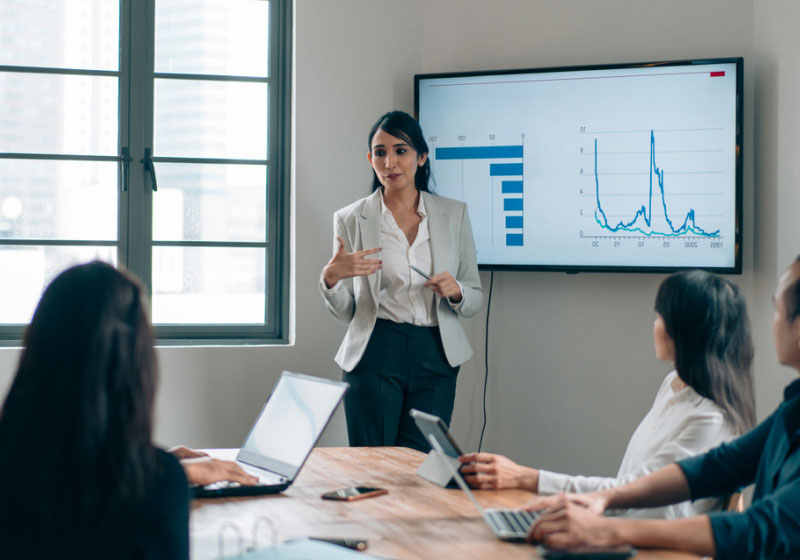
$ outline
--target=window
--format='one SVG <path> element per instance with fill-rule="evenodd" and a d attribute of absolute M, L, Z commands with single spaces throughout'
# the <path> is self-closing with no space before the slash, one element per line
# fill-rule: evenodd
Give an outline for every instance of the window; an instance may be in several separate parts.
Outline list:
<path fill-rule="evenodd" d="M 6 341 L 18 341 L 46 284 L 69 265 L 96 258 L 124 266 L 143 280 L 151 294 L 152 318 L 161 342 L 194 340 L 247 341 L 284 340 L 288 311 L 288 197 L 291 6 L 288 0 L 0 0 L 0 271 L 0 337 Z"/>

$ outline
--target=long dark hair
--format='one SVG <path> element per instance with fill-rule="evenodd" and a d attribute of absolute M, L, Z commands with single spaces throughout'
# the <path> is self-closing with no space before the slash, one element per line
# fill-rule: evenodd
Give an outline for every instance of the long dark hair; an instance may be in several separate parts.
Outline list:
<path fill-rule="evenodd" d="M 784 294 L 784 300 L 786 307 L 786 318 L 791 323 L 800 316 L 800 273 L 792 284 L 786 287 Z M 791 265 L 796 265 L 800 264 L 800 257 L 799 255 Z"/>
<path fill-rule="evenodd" d="M 25 542 L 33 557 L 57 557 L 59 543 L 73 543 L 92 530 L 110 511 L 133 504 L 145 495 L 156 468 L 156 453 L 151 441 L 152 411 L 157 375 L 153 336 L 139 283 L 130 276 L 98 261 L 70 268 L 56 277 L 44 292 L 25 335 L 19 367 L 0 414 L 0 522 L 8 531 L 13 526 L 20 543 Z"/>
<path fill-rule="evenodd" d="M 419 157 L 430 152 L 418 121 L 407 113 L 400 111 L 392 111 L 386 113 L 379 118 L 370 130 L 368 138 L 368 148 L 371 152 L 371 142 L 378 130 L 382 130 L 391 135 L 404 141 L 416 151 Z M 420 191 L 430 192 L 429 184 L 432 180 L 430 158 L 427 158 L 424 164 L 418 167 L 415 174 L 415 186 Z M 379 189 L 382 185 L 377 175 L 373 170 L 372 192 Z"/>
<path fill-rule="evenodd" d="M 655 310 L 663 319 L 668 334 L 675 346 L 675 366 L 679 377 L 699 394 L 715 402 L 722 410 L 727 419 L 741 434 L 755 426 L 755 403 L 751 365 L 754 353 L 749 320 L 744 299 L 739 288 L 728 280 L 709 272 L 693 270 L 679 272 L 667 277 L 660 285 L 655 301 Z"/>

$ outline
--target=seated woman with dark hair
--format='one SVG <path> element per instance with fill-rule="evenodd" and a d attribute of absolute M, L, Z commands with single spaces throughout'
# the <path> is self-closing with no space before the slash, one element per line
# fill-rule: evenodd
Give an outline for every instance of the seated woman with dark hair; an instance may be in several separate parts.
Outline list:
<path fill-rule="evenodd" d="M 564 492 L 581 493 L 616 487 L 651 473 L 672 462 L 703 452 L 751 429 L 755 422 L 755 407 L 751 367 L 753 352 L 749 321 L 744 300 L 738 287 L 717 275 L 698 270 L 675 273 L 661 283 L 655 301 L 656 317 L 653 330 L 656 358 L 675 363 L 675 368 L 663 381 L 651 408 L 632 436 L 616 477 L 572 476 L 522 466 L 501 455 L 486 453 L 472 453 L 461 457 L 465 479 L 475 488 L 524 488 L 544 495 Z M 630 517 L 684 517 L 723 508 L 724 501 L 719 498 L 667 505 L 659 509 L 641 509 L 618 512 Z"/>
<path fill-rule="evenodd" d="M 139 282 L 105 263 L 93 262 L 63 271 L 46 289 L 27 330 L 18 369 L 0 414 L 0 548 L 6 558 L 107 558 L 188 559 L 188 528 L 189 500 L 186 476 L 177 459 L 154 446 L 151 440 L 153 403 L 157 380 L 154 340 Z"/>

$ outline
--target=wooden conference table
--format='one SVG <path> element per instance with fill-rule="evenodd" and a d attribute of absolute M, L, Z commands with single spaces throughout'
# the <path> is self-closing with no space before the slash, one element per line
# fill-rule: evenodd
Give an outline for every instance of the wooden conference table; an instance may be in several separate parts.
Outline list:
<path fill-rule="evenodd" d="M 531 545 L 502 542 L 496 539 L 462 491 L 443 489 L 415 475 L 425 455 L 409 448 L 385 447 L 381 448 L 315 448 L 294 484 L 282 494 L 259 497 L 193 500 L 190 525 L 191 555 L 193 560 L 215 559 L 237 554 L 242 546 L 266 546 L 292 538 L 305 536 L 362 538 L 368 540 L 367 554 L 392 559 L 523 559 L 540 558 Z M 520 490 L 485 491 L 476 491 L 477 499 L 486 507 L 518 507 L 530 500 L 533 494 Z M 350 502 L 321 500 L 321 493 L 349 486 L 369 486 L 389 489 L 388 495 Z M 657 550 L 639 550 L 636 560 L 693 560 L 700 557 L 691 554 Z M 209 450 L 217 458 L 234 458 L 237 450 Z"/>

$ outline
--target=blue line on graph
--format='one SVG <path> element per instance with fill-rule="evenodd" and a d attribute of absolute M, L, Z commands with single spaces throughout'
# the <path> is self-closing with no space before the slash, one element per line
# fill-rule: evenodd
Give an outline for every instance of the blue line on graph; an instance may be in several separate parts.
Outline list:
<path fill-rule="evenodd" d="M 505 203 L 503 207 L 504 211 L 523 211 L 523 198 L 506 198 L 502 201 Z"/>
<path fill-rule="evenodd" d="M 512 145 L 510 146 L 484 146 L 462 147 L 446 147 L 436 148 L 435 153 L 436 160 L 482 159 L 492 159 L 519 158 L 523 157 L 523 145 Z"/>
<path fill-rule="evenodd" d="M 671 236 L 676 237 L 691 232 L 697 235 L 708 237 L 719 237 L 720 230 L 707 232 L 697 225 L 695 221 L 695 211 L 692 207 L 687 213 L 681 226 L 676 229 L 669 216 L 665 199 L 664 186 L 664 170 L 658 168 L 655 162 L 655 143 L 653 130 L 651 130 L 650 151 L 649 193 L 647 206 L 642 205 L 631 220 L 627 222 L 620 221 L 616 226 L 609 225 L 607 217 L 601 205 L 599 191 L 599 183 L 597 165 L 597 139 L 594 140 L 594 159 L 597 208 L 595 212 L 595 221 L 603 228 L 613 232 L 621 230 L 641 233 L 647 236 Z M 661 200 L 665 218 L 671 232 L 646 231 L 635 224 L 641 216 L 649 228 L 651 227 L 652 217 L 653 173 L 656 175 L 661 195 Z"/>
<path fill-rule="evenodd" d="M 523 176 L 523 163 L 494 163 L 490 165 L 490 176 Z"/>

